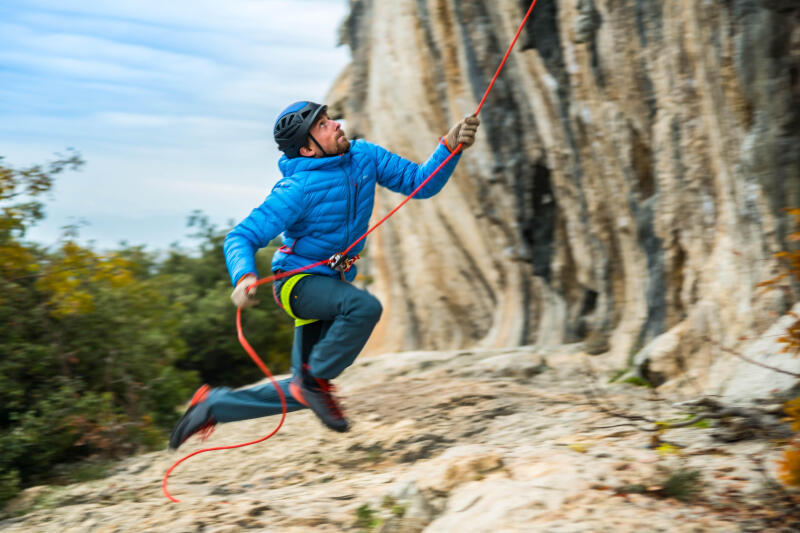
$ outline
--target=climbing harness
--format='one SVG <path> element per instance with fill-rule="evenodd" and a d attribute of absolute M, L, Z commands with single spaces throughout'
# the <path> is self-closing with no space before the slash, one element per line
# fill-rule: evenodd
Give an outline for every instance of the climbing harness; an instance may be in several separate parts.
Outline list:
<path fill-rule="evenodd" d="M 248 291 L 254 287 L 288 277 L 281 290 L 281 301 L 287 285 L 294 279 L 293 287 L 302 276 L 298 277 L 300 273 L 325 264 L 340 272 L 341 276 L 350 268 L 358 256 L 351 258 L 346 256 L 354 247 L 382 224 L 419 192 L 460 150 L 463 145 L 459 144 L 437 168 L 415 189 L 393 209 L 344 250 L 330 258 L 319 261 L 291 271 L 278 272 L 271 276 L 258 280 L 247 287 Z M 205 452 L 243 447 L 262 442 L 276 434 L 283 424 L 287 413 L 285 395 L 270 371 L 246 339 L 243 333 L 241 321 L 242 309 L 238 307 L 236 318 L 238 340 L 246 352 L 268 378 L 278 393 L 282 406 L 281 417 L 276 427 L 267 435 L 257 440 L 241 444 L 201 449 L 191 453 L 174 463 L 166 472 L 162 481 L 162 489 L 166 497 L 175 503 L 180 501 L 172 496 L 167 489 L 168 477 L 177 466 L 191 457 Z M 502 69 L 522 31 L 537 1 L 532 1 L 521 23 L 473 115 L 477 116 L 480 112 Z M 287 312 L 291 309 L 291 305 L 281 305 Z M 291 288 L 286 291 L 286 302 L 288 302 Z"/>
<path fill-rule="evenodd" d="M 297 283 L 303 278 L 310 275 L 305 273 L 295 275 L 287 279 L 281 287 L 279 298 L 276 292 L 275 284 L 273 282 L 273 296 L 278 304 L 295 322 L 295 327 L 298 327 L 312 323 L 317 321 L 317 319 L 302 319 L 296 316 L 292 310 L 290 297 L 292 291 Z"/>

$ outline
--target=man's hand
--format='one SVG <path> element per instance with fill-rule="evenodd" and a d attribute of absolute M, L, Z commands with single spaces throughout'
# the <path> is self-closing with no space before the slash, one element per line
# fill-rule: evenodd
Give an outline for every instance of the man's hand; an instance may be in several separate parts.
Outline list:
<path fill-rule="evenodd" d="M 452 151 L 461 143 L 463 149 L 470 147 L 474 143 L 476 131 L 480 123 L 479 117 L 472 115 L 466 117 L 454 125 L 444 138 L 448 148 Z"/>
<path fill-rule="evenodd" d="M 232 302 L 239 308 L 247 308 L 255 305 L 260 302 L 254 298 L 257 287 L 253 287 L 248 293 L 247 287 L 257 281 L 257 277 L 251 273 L 241 278 L 237 284 L 231 295 Z"/>

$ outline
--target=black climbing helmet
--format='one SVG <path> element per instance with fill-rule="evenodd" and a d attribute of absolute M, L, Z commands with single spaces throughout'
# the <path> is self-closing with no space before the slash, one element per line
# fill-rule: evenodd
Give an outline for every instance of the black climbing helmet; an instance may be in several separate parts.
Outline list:
<path fill-rule="evenodd" d="M 310 128 L 320 113 L 326 112 L 327 106 L 308 101 L 300 101 L 292 104 L 281 112 L 274 125 L 274 138 L 278 145 L 279 150 L 283 151 L 289 158 L 294 158 L 300 155 L 299 151 L 301 147 L 306 146 Z"/>

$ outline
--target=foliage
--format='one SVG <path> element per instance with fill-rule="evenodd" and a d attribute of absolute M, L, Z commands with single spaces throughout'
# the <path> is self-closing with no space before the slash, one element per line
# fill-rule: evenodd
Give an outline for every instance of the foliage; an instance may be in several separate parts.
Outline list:
<path fill-rule="evenodd" d="M 666 442 L 662 441 L 655 449 L 658 454 L 663 455 L 681 454 L 681 449 L 673 444 Z"/>
<path fill-rule="evenodd" d="M 667 474 L 662 484 L 662 494 L 667 497 L 672 497 L 682 501 L 688 501 L 700 491 L 701 487 L 701 474 L 699 470 L 681 469 Z"/>
<path fill-rule="evenodd" d="M 22 169 L 16 169 L 5 164 L 4 158 L 0 155 L 0 243 L 6 245 L 23 236 L 30 225 L 44 218 L 43 205 L 39 197 L 51 189 L 55 176 L 66 170 L 78 170 L 84 163 L 79 154 L 71 150 L 69 156 L 62 156 L 48 164 L 46 168 L 36 165 Z"/>
<path fill-rule="evenodd" d="M 792 429 L 796 432 L 794 437 L 787 447 L 779 464 L 779 478 L 786 484 L 792 486 L 800 486 L 800 397 L 788 402 L 785 407 L 787 418 L 792 425 Z M 786 266 L 785 270 L 775 277 L 758 285 L 762 287 L 776 287 L 782 280 L 792 279 L 796 282 L 800 282 L 800 248 L 795 247 L 793 250 L 781 252 L 775 255 L 782 260 Z M 787 329 L 786 333 L 777 340 L 784 345 L 781 352 L 790 353 L 796 356 L 800 353 L 800 316 L 792 313 L 794 321 Z M 800 242 L 800 209 L 788 209 L 788 213 L 794 218 L 795 231 L 789 235 L 788 240 L 794 243 Z"/>
<path fill-rule="evenodd" d="M 187 350 L 176 362 L 177 368 L 198 370 L 204 382 L 213 385 L 241 386 L 262 378 L 261 373 L 239 345 L 234 326 L 236 310 L 228 298 L 232 287 L 225 264 L 222 246 L 226 232 L 214 227 L 202 213 L 195 212 L 189 219 L 189 226 L 196 229 L 193 238 L 201 240 L 197 256 L 190 256 L 175 248 L 171 249 L 168 256 L 159 267 L 160 274 L 171 279 L 172 298 L 185 302 L 185 309 L 180 318 L 179 335 L 187 343 Z M 261 305 L 250 308 L 243 314 L 243 329 L 249 342 L 274 373 L 289 371 L 290 349 L 294 330 L 292 322 L 279 307 L 273 305 L 270 284 L 258 287 Z M 270 260 L 278 244 L 274 243 L 257 253 L 257 266 L 260 273 L 270 272 Z"/>
<path fill-rule="evenodd" d="M 795 439 L 787 448 L 784 452 L 783 456 L 779 461 L 779 477 L 781 481 L 787 485 L 794 486 L 800 486 L 800 443 L 796 437 Z"/>
<path fill-rule="evenodd" d="M 64 473 L 84 471 L 76 463 L 98 464 L 140 450 L 164 446 L 166 435 L 180 414 L 182 405 L 202 380 L 236 386 L 262 378 L 236 341 L 234 322 L 235 310 L 228 298 L 230 287 L 221 248 L 225 234 L 197 212 L 189 219 L 198 248 L 186 252 L 174 247 L 165 254 L 149 253 L 141 247 L 121 245 L 119 250 L 99 252 L 77 242 L 74 229 L 69 229 L 53 248 L 44 248 L 24 240 L 27 230 L 44 216 L 43 197 L 49 191 L 57 174 L 84 164 L 78 153 L 45 165 L 15 170 L 0 158 L 0 382 L 0 505 L 30 484 L 64 480 Z M 244 314 L 248 340 L 277 372 L 288 368 L 292 324 L 276 306 L 263 305 Z M 265 255 L 258 256 L 262 271 L 269 271 Z"/>
<path fill-rule="evenodd" d="M 779 463 L 779 476 L 782 482 L 791 486 L 800 486 L 800 435 L 800 401 L 800 397 L 787 402 L 785 406 L 785 412 L 791 422 L 791 427 L 796 433 L 795 437 L 784 452 L 783 456 Z"/>
<path fill-rule="evenodd" d="M 621 382 L 637 386 L 648 388 L 654 388 L 652 384 L 648 380 L 643 377 L 639 376 L 629 376 Z"/>
<path fill-rule="evenodd" d="M 392 515 L 398 518 L 402 518 L 405 514 L 407 510 L 405 505 L 398 503 L 395 498 L 389 495 L 385 495 L 381 503 L 381 507 L 388 510 Z"/>
<path fill-rule="evenodd" d="M 616 494 L 641 494 L 649 496 L 672 498 L 685 502 L 689 501 L 701 492 L 703 485 L 700 471 L 688 468 L 672 469 L 660 467 L 658 478 L 649 484 L 625 484 L 615 489 Z"/>
<path fill-rule="evenodd" d="M 795 249 L 781 252 L 775 254 L 777 258 L 781 259 L 786 267 L 782 272 L 775 277 L 759 284 L 760 287 L 775 287 L 782 281 L 793 278 L 796 282 L 800 282 L 800 247 Z M 788 328 L 786 334 L 777 340 L 784 345 L 782 352 L 786 353 L 791 352 L 795 355 L 800 354 L 800 316 L 792 314 L 795 320 Z M 795 231 L 788 236 L 788 241 L 794 243 L 800 243 L 800 208 L 786 210 L 794 219 Z"/>
<path fill-rule="evenodd" d="M 362 504 L 356 511 L 356 520 L 354 526 L 363 530 L 371 530 L 381 525 L 382 520 L 378 513 L 367 504 Z"/>

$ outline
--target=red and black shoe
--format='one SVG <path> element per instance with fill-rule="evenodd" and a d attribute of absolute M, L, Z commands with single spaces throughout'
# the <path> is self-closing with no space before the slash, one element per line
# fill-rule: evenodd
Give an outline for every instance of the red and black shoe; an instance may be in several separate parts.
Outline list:
<path fill-rule="evenodd" d="M 290 393 L 300 403 L 310 408 L 326 427 L 338 432 L 345 432 L 349 430 L 349 422 L 345 417 L 338 399 L 335 395 L 336 387 L 328 380 L 314 377 L 304 371 L 302 376 L 298 375 L 289 385 Z"/>
<path fill-rule="evenodd" d="M 202 385 L 194 394 L 192 398 L 188 409 L 176 424 L 171 434 L 169 442 L 169 448 L 174 450 L 179 448 L 188 438 L 197 433 L 204 442 L 213 432 L 216 422 L 210 414 L 210 407 L 206 401 L 211 388 L 207 385 Z"/>

